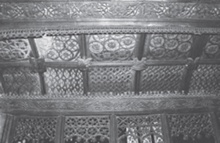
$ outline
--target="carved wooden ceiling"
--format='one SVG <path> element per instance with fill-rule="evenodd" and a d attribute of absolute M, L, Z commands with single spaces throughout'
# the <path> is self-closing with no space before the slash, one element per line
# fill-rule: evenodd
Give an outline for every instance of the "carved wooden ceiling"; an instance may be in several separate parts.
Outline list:
<path fill-rule="evenodd" d="M 61 99 L 70 100 L 75 102 L 70 109 L 89 110 L 95 110 L 95 106 L 101 99 L 94 100 L 97 98 L 102 98 L 102 108 L 111 96 L 112 109 L 105 108 L 102 110 L 117 110 L 117 105 L 131 101 L 129 98 L 148 98 L 165 97 L 173 101 L 172 97 L 188 98 L 187 103 L 194 97 L 198 96 L 202 98 L 210 97 L 214 98 L 212 105 L 218 105 L 220 102 L 214 101 L 220 94 L 220 1 L 216 0 L 211 2 L 206 0 L 194 1 L 180 0 L 182 1 L 114 1 L 61 1 L 49 0 L 45 1 L 37 0 L 27 1 L 23 0 L 13 1 L 0 0 L 0 77 L 1 81 L 0 92 L 2 93 L 1 108 L 44 108 L 39 99 L 48 100 Z M 69 104 L 62 105 L 56 100 L 54 104 L 46 106 L 50 101 L 44 103 L 45 108 L 66 109 Z M 146 107 L 135 100 L 130 103 L 136 104 L 137 110 L 141 110 Z M 180 101 L 176 106 L 188 106 L 188 104 L 182 105 L 184 101 Z M 195 99 L 196 105 L 201 105 L 200 100 Z M 128 98 L 122 102 L 116 100 L 121 98 Z M 30 104 L 29 99 L 39 101 Z M 92 104 L 84 100 L 93 100 Z M 120 110 L 127 110 L 124 105 Z M 4 102 L 10 100 L 10 102 Z"/>

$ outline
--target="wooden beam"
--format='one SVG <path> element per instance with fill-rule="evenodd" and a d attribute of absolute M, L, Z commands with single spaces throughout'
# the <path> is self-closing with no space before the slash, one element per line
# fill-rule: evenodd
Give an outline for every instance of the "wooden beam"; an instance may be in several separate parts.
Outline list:
<path fill-rule="evenodd" d="M 28 38 L 29 43 L 32 51 L 32 53 L 35 59 L 38 59 L 39 57 L 39 53 L 35 42 L 34 38 Z"/>
<path fill-rule="evenodd" d="M 217 119 L 217 115 L 213 112 L 211 112 L 211 120 L 214 132 L 214 135 L 216 143 L 220 143 L 220 125 L 218 123 Z"/>
<path fill-rule="evenodd" d="M 198 58 L 202 55 L 203 49 L 205 46 L 208 40 L 208 35 L 194 35 L 193 38 L 192 51 L 191 49 L 190 56 L 188 56 L 194 60 L 197 58 Z M 181 93 L 183 90 L 185 94 L 188 94 L 190 87 L 191 80 L 193 75 L 193 73 L 197 68 L 199 63 L 194 63 L 194 61 L 193 61 L 190 63 L 186 64 L 186 66 L 182 79 L 181 87 L 180 89 Z"/>
<path fill-rule="evenodd" d="M 4 128 L 3 135 L 3 142 L 1 143 L 11 143 L 13 142 L 12 138 L 13 140 L 14 133 L 15 123 L 16 117 L 12 115 L 10 115 L 8 114 L 6 119 L 7 121 L 5 125 L 6 127 Z"/>
<path fill-rule="evenodd" d="M 0 81 L 2 85 L 3 92 L 6 93 L 6 89 L 4 80 L 3 73 L 4 69 L 0 69 Z"/>
<path fill-rule="evenodd" d="M 145 47 L 145 46 L 146 36 L 148 41 L 149 37 L 149 34 L 148 36 L 145 34 L 141 34 L 139 38 L 139 41 L 136 47 L 136 58 L 140 61 L 142 59 Z M 134 81 L 132 85 L 135 87 L 133 87 L 135 94 L 139 94 L 141 85 L 141 71 L 134 71 L 135 73 L 134 72 L 134 77 L 133 79 Z"/>
<path fill-rule="evenodd" d="M 117 143 L 117 132 L 118 134 L 117 129 L 117 124 L 116 115 L 115 114 L 111 114 L 110 117 L 110 143 Z"/>
<path fill-rule="evenodd" d="M 79 36 L 80 38 L 80 42 L 79 46 L 80 44 L 81 54 L 81 58 L 85 60 L 85 58 L 86 60 L 88 56 L 87 55 L 87 43 L 86 36 L 87 35 L 83 34 Z M 89 74 L 88 67 L 84 66 L 83 69 L 83 92 L 86 96 L 88 94 L 89 90 Z"/>
<path fill-rule="evenodd" d="M 39 77 L 40 84 L 41 94 L 44 95 L 46 94 L 46 89 L 44 75 L 44 71 L 41 69 L 39 68 L 43 68 L 45 67 L 41 67 L 38 62 L 37 65 L 38 63 L 37 68 L 39 69 L 36 69 L 38 73 Z M 33 55 L 36 61 L 37 60 L 40 58 L 39 54 L 34 38 L 28 38 L 29 43 L 31 47 Z"/>
<path fill-rule="evenodd" d="M 64 116 L 58 116 L 57 120 L 58 122 L 57 123 L 56 134 L 55 139 L 55 143 L 63 143 L 63 139 L 65 138 L 63 138 L 64 132 L 64 124 L 62 124 L 66 121 L 65 120 Z"/>
<path fill-rule="evenodd" d="M 171 140 L 170 129 L 169 124 L 167 120 L 167 114 L 163 114 L 161 115 L 162 121 L 162 129 L 163 135 L 164 139 L 163 137 L 165 143 L 173 143 L 172 138 Z"/>

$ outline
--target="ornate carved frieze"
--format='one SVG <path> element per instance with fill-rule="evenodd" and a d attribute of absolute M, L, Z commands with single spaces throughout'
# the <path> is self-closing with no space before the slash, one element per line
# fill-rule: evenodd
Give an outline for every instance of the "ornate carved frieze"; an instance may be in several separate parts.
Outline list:
<path fill-rule="evenodd" d="M 219 4 L 201 3 L 189 2 L 191 3 L 175 2 L 154 2 L 122 1 L 124 2 L 117 1 L 103 2 L 87 1 L 82 2 L 20 2 L 16 3 L 14 2 L 10 3 L 4 2 L 0 3 L 1 11 L 0 19 L 5 20 L 47 20 L 62 21 L 66 19 L 72 19 L 70 20 L 92 18 L 123 19 L 129 18 L 140 19 L 162 19 L 168 19 L 172 18 L 183 19 L 190 19 L 219 20 L 220 18 L 219 14 L 220 10 L 219 8 Z"/>
<path fill-rule="evenodd" d="M 220 15 L 219 17 L 220 10 L 220 6 L 219 2 L 212 3 L 201 0 L 203 1 L 174 2 L 156 1 L 82 1 L 84 2 L 76 1 L 63 1 L 61 2 L 57 1 L 24 2 L 0 2 L 0 13 L 1 27 L 0 38 L 19 37 L 34 36 L 38 37 L 47 34 L 52 35 L 63 34 L 86 33 L 132 33 L 152 32 L 150 33 L 166 32 L 173 33 L 171 32 L 194 33 L 216 33 L 220 32 L 219 28 Z M 186 44 L 181 46 L 187 46 Z"/>

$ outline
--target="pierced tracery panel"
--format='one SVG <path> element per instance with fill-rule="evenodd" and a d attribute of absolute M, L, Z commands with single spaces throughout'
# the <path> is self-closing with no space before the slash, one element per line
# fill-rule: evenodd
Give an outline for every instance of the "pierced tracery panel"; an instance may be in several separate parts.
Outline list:
<path fill-rule="evenodd" d="M 93 60 L 96 61 L 103 61 L 112 60 L 132 60 L 134 51 L 136 44 L 137 39 L 137 35 L 133 34 L 104 34 L 102 35 L 89 35 L 88 38 L 88 49 L 90 53 Z"/>
<path fill-rule="evenodd" d="M 14 67 L 12 68 L 5 68 L 3 72 L 4 87 L 4 91 L 13 95 L 34 95 L 39 94 L 41 93 L 40 86 L 39 76 L 38 73 L 34 72 L 29 68 L 23 67 Z"/>
<path fill-rule="evenodd" d="M 152 34 L 150 37 L 150 41 L 149 46 L 147 42 L 146 43 L 145 48 L 145 52 L 144 54 L 147 59 L 151 59 L 153 60 L 158 59 L 156 60 L 162 59 L 166 60 L 177 59 L 186 59 L 189 55 L 190 51 L 192 47 L 192 35 L 188 34 Z M 147 38 L 146 40 L 148 40 Z"/>
<path fill-rule="evenodd" d="M 199 65 L 197 70 L 195 71 L 194 72 L 191 80 L 190 87 L 190 91 L 203 91 L 211 93 L 219 93 L 220 89 L 220 65 Z"/>
<path fill-rule="evenodd" d="M 77 60 L 80 56 L 79 39 L 79 37 L 75 35 L 68 35 L 66 36 L 57 36 L 38 38 L 35 39 L 36 43 L 37 46 L 39 50 L 40 56 L 45 57 L 46 60 L 57 61 L 73 61 Z"/>
<path fill-rule="evenodd" d="M 69 95 L 76 94 L 82 94 L 83 92 L 83 77 L 82 73 L 79 69 L 69 68 L 47 68 L 47 72 L 45 72 L 45 78 L 47 86 L 47 90 L 49 94 L 65 95 L 65 94 Z"/>
<path fill-rule="evenodd" d="M 168 120 L 170 128 L 171 138 L 172 139 L 174 143 L 180 143 L 178 142 L 187 143 L 199 143 L 197 142 L 204 143 L 215 143 L 214 139 L 214 135 L 213 126 L 211 120 L 211 115 L 209 114 L 204 113 L 198 114 L 199 113 L 195 114 L 174 114 L 168 115 Z"/>
<path fill-rule="evenodd" d="M 220 35 L 211 35 L 209 38 L 209 39 L 206 45 L 203 50 L 203 53 L 202 58 L 207 59 L 220 59 Z"/>
<path fill-rule="evenodd" d="M 110 133 L 110 118 L 107 116 L 67 116 L 65 119 L 64 135 L 65 143 L 109 143 Z"/>
<path fill-rule="evenodd" d="M 132 78 L 130 67 L 104 67 L 98 68 L 100 67 L 94 67 L 96 68 L 91 68 L 89 74 L 89 81 L 90 91 L 93 92 L 121 92 L 130 91 L 131 83 L 131 76 Z"/>
<path fill-rule="evenodd" d="M 1 40 L 0 43 L 0 61 L 14 61 L 27 60 L 30 55 L 31 51 L 31 48 L 27 39 L 13 39 L 9 40 Z"/>
<path fill-rule="evenodd" d="M 22 117 L 17 117 L 15 124 L 13 140 L 12 143 L 55 143 L 55 138 L 57 126 L 57 118 L 53 117 L 32 117 L 24 116 Z"/>
<path fill-rule="evenodd" d="M 142 71 L 141 80 L 141 91 L 177 91 L 180 89 L 180 85 L 183 74 L 185 68 L 186 67 L 178 65 L 180 66 L 149 66 L 144 70 Z"/>
<path fill-rule="evenodd" d="M 128 116 L 117 116 L 117 127 L 118 139 L 118 143 L 164 143 L 163 137 L 162 128 L 161 116 L 156 114 L 154 115 L 148 115 Z"/>

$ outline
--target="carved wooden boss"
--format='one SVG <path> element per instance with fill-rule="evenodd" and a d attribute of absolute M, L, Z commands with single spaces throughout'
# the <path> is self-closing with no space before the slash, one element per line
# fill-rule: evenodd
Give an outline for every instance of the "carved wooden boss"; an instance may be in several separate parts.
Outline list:
<path fill-rule="evenodd" d="M 220 115 L 220 25 L 220 0 L 141 0 L 86 0 L 82 1 L 70 0 L 0 0 L 0 105 L 1 117 L 0 135 L 3 130 L 1 142 L 8 143 L 137 143 L 220 143 L 219 121 Z"/>

